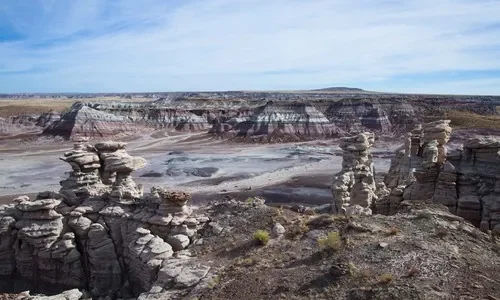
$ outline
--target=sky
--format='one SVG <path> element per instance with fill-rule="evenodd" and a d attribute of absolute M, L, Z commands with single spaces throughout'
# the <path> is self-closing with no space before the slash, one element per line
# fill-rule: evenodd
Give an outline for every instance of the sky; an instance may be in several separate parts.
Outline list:
<path fill-rule="evenodd" d="M 279 90 L 312 89 L 336 86 L 346 86 L 386 92 L 500 95 L 500 0 L 139 0 L 0 0 L 0 93 L 43 92 L 136 92 L 246 90 Z"/>

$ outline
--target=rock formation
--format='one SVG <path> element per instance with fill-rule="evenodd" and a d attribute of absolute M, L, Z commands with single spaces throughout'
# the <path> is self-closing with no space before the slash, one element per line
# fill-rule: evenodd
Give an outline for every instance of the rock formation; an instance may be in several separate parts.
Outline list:
<path fill-rule="evenodd" d="M 67 138 L 79 135 L 95 138 L 106 138 L 119 134 L 151 133 L 155 130 L 196 131 L 206 131 L 218 138 L 231 138 L 251 142 L 293 141 L 320 137 L 345 136 L 366 130 L 386 135 L 399 135 L 423 120 L 430 113 L 444 116 L 447 111 L 454 110 L 468 111 L 488 115 L 495 114 L 495 97 L 472 97 L 411 95 L 328 93 L 321 92 L 295 93 L 257 92 L 209 92 L 205 93 L 168 93 L 157 100 L 145 102 L 142 96 L 140 102 L 78 102 L 58 120 L 59 116 L 49 113 L 39 117 L 36 123 L 46 127 L 43 134 L 60 136 Z M 157 97 L 148 94 L 146 98 Z M 127 99 L 133 98 L 128 94 Z"/>
<path fill-rule="evenodd" d="M 295 135 L 299 137 L 333 137 L 338 136 L 344 132 L 339 129 L 326 118 L 321 112 L 316 109 L 313 105 L 301 102 L 285 103 L 276 103 L 271 101 L 256 109 L 253 115 L 247 120 L 237 125 L 238 135 L 247 137 L 256 136 L 269 135 L 279 132 L 289 135 Z"/>
<path fill-rule="evenodd" d="M 417 152 L 421 158 L 421 162 L 413 174 L 415 177 L 415 182 L 405 190 L 404 199 L 414 199 L 416 200 L 429 199 L 433 197 L 437 182 L 439 172 L 446 159 L 446 151 L 444 146 L 448 141 L 452 130 L 449 125 L 450 121 L 447 120 L 428 123 L 423 126 L 423 136 L 421 140 L 422 145 L 418 150 L 414 149 L 413 151 Z"/>
<path fill-rule="evenodd" d="M 36 289 L 45 283 L 53 286 L 82 288 L 86 281 L 80 258 L 81 254 L 76 248 L 75 233 L 65 231 L 64 219 L 61 213 L 61 200 L 53 198 L 58 194 L 50 193 L 40 193 L 37 198 L 30 200 L 26 195 L 14 199 L 16 213 L 12 215 L 16 219 L 14 227 L 17 231 L 15 236 L 16 241 L 12 250 L 14 255 L 15 274 L 23 278 L 29 279 Z"/>
<path fill-rule="evenodd" d="M 344 101 L 338 101 L 332 102 L 326 107 L 325 116 L 333 122 L 338 127 L 346 131 L 359 131 L 368 129 L 373 132 L 384 133 L 389 133 L 395 131 L 403 132 L 407 126 L 411 126 L 414 121 L 416 113 L 414 107 L 406 101 L 393 101 L 358 99 L 351 100 L 346 98 Z"/>
<path fill-rule="evenodd" d="M 200 234 L 210 218 L 194 214 L 192 208 L 187 205 L 191 195 L 156 187 L 152 188 L 150 193 L 144 195 L 141 187 L 135 184 L 129 174 L 146 163 L 143 158 L 130 156 L 125 152 L 125 143 L 113 142 L 102 142 L 92 146 L 85 143 L 85 139 L 77 139 L 73 150 L 65 154 L 62 159 L 70 164 L 73 169 L 68 179 L 61 182 L 61 193 L 49 192 L 39 193 L 35 199 L 23 196 L 14 199 L 14 204 L 0 206 L 0 276 L 14 285 L 22 283 L 32 290 L 50 293 L 72 288 L 85 289 L 94 297 L 104 296 L 117 297 L 136 297 L 145 291 L 154 296 L 175 287 L 178 294 L 183 288 L 193 286 L 207 274 L 210 266 L 194 262 L 181 252 L 200 238 Z"/>
<path fill-rule="evenodd" d="M 38 118 L 35 125 L 40 127 L 45 128 L 51 125 L 55 122 L 59 121 L 61 118 L 61 114 L 55 111 L 51 110 L 51 111 L 41 114 Z"/>
<path fill-rule="evenodd" d="M 449 160 L 455 168 L 454 173 L 456 177 L 456 201 L 450 201 L 448 205 L 452 211 L 455 209 L 457 214 L 471 221 L 485 230 L 491 229 L 500 232 L 500 181 L 499 177 L 500 171 L 500 139 L 489 137 L 479 137 L 468 140 L 463 146 L 463 150 L 459 148 L 454 151 L 453 155 L 449 155 Z"/>
<path fill-rule="evenodd" d="M 357 205 L 369 211 L 373 201 L 377 199 L 376 193 L 376 184 L 374 178 L 374 169 L 370 149 L 374 142 L 374 133 L 361 133 L 356 136 L 341 138 L 340 147 L 343 151 L 343 156 L 342 169 L 339 173 L 335 175 L 332 190 L 334 196 L 333 211 L 337 213 L 346 212 L 347 207 Z"/>
<path fill-rule="evenodd" d="M 146 103 L 142 104 L 132 103 L 106 103 L 98 104 L 77 102 L 72 107 L 70 111 L 63 115 L 61 119 L 54 122 L 42 132 L 47 135 L 61 136 L 68 138 L 78 135 L 93 138 L 106 138 L 122 134 L 127 135 L 147 131 L 149 127 L 153 130 L 169 129 L 181 131 L 188 131 L 205 130 L 209 127 L 207 121 L 203 118 L 185 110 L 171 108 L 159 107 L 153 103 Z"/>
<path fill-rule="evenodd" d="M 60 120 L 56 121 L 46 128 L 43 132 L 44 135 L 61 136 L 68 139 L 72 137 L 79 136 L 94 138 L 105 138 L 114 136 L 125 133 L 130 134 L 138 131 L 138 129 L 125 117 L 104 112 L 93 108 L 78 102 L 72 106 L 71 110 L 63 115 Z"/>
<path fill-rule="evenodd" d="M 390 196 L 384 198 L 377 202 L 378 211 L 386 213 L 393 213 L 402 200 L 429 200 L 447 206 L 449 211 L 462 217 L 484 230 L 494 230 L 500 232 L 500 185 L 498 177 L 500 169 L 500 140 L 490 137 L 479 137 L 471 139 L 461 146 L 446 153 L 446 144 L 450 138 L 451 130 L 449 126 L 449 121 L 436 121 L 424 125 L 421 131 L 417 128 L 406 141 L 405 145 L 399 149 L 395 157 L 391 162 L 391 168 L 385 179 L 387 186 L 392 189 Z M 412 173 L 414 177 L 408 174 L 408 170 Z"/>
<path fill-rule="evenodd" d="M 95 196 L 104 193 L 107 188 L 103 183 L 101 179 L 100 170 L 102 166 L 99 155 L 94 147 L 85 144 L 88 138 L 79 137 L 74 139 L 74 147 L 72 151 L 67 152 L 60 159 L 70 164 L 72 170 L 69 174 L 68 178 L 60 182 L 61 186 L 60 193 L 68 197 L 72 203 L 70 204 L 75 204 L 74 202 L 89 196 Z"/>
<path fill-rule="evenodd" d="M 125 150 L 126 143 L 114 142 L 104 142 L 102 143 L 97 143 L 95 147 L 103 164 L 101 173 L 103 182 L 112 184 L 110 198 L 113 201 L 123 204 L 130 204 L 134 202 L 134 200 L 140 198 L 143 193 L 142 186 L 137 186 L 131 177 L 131 173 L 136 170 L 145 166 L 146 162 L 144 158 L 130 156 Z"/>

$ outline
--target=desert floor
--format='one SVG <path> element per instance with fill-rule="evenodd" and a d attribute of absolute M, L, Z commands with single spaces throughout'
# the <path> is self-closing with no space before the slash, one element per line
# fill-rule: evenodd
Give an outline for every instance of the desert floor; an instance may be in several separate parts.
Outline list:
<path fill-rule="evenodd" d="M 214 139 L 205 133 L 163 134 L 156 134 L 152 136 L 144 136 L 128 141 L 127 151 L 132 155 L 145 157 L 149 163 L 145 167 L 133 173 L 136 183 L 142 184 L 147 192 L 151 186 L 158 185 L 192 192 L 194 203 L 201 203 L 217 195 L 228 195 L 244 199 L 250 196 L 260 195 L 272 202 L 319 204 L 331 201 L 330 187 L 334 174 L 340 171 L 342 161 L 341 150 L 338 146 L 338 140 L 333 140 L 280 144 L 236 144 Z M 8 141 L 0 144 L 0 199 L 3 203 L 10 202 L 15 195 L 30 194 L 45 190 L 59 190 L 59 180 L 66 178 L 70 169 L 69 165 L 59 160 L 63 153 L 72 149 L 72 142 L 44 140 L 39 139 L 23 143 Z M 372 150 L 376 172 L 387 172 L 390 162 L 390 154 L 401 144 L 378 141 Z M 204 177 L 192 175 L 198 169 L 209 172 Z"/>

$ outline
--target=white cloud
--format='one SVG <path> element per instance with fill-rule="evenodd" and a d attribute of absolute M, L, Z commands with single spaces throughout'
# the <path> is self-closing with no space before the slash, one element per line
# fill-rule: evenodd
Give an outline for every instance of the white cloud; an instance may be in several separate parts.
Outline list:
<path fill-rule="evenodd" d="M 399 1 L 377 0 L 319 0 L 313 1 L 291 0 L 228 0 L 171 2 L 158 0 L 133 1 L 127 0 L 104 5 L 105 1 L 40 1 L 44 12 L 33 20 L 11 11 L 8 15 L 11 20 L 22 20 L 22 25 L 15 27 L 29 38 L 20 42 L 7 42 L 0 45 L 0 90 L 8 92 L 25 90 L 54 91 L 136 91 L 311 88 L 336 85 L 373 86 L 379 90 L 387 90 L 394 86 L 393 81 L 399 77 L 440 72 L 460 72 L 492 70 L 500 72 L 500 1 L 470 0 L 419 0 Z M 481 80 L 481 85 L 476 85 L 478 78 L 468 84 L 450 84 L 456 93 L 500 93 L 498 82 Z M 414 86 L 405 87 L 408 91 L 432 88 L 432 92 L 446 92 L 439 83 L 422 87 L 422 83 L 416 82 Z M 62 39 L 57 44 L 33 48 L 34 43 L 44 42 L 51 39 Z M 30 74 L 29 69 L 43 69 L 48 71 Z M 24 71 L 23 74 L 2 74 L 2 72 Z"/>

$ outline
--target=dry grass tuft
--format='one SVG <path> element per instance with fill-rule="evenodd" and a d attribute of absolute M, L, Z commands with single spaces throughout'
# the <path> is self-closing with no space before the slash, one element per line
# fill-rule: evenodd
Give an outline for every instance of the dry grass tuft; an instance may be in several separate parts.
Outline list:
<path fill-rule="evenodd" d="M 259 261 L 255 258 L 250 257 L 246 258 L 241 258 L 235 261 L 235 265 L 238 266 L 248 267 L 256 265 L 258 262 Z"/>
<path fill-rule="evenodd" d="M 348 264 L 348 268 L 349 274 L 351 277 L 356 278 L 367 280 L 370 278 L 374 277 L 373 276 L 372 272 L 368 269 L 363 269 L 357 266 L 352 262 L 349 262 Z"/>
<path fill-rule="evenodd" d="M 318 239 L 318 244 L 320 248 L 330 250 L 337 251 L 341 248 L 342 244 L 342 240 L 339 232 L 329 232 L 327 236 L 322 238 Z"/>
<path fill-rule="evenodd" d="M 218 285 L 220 281 L 220 277 L 219 276 L 215 276 L 209 281 L 208 286 L 208 288 L 211 289 L 215 288 Z"/>
<path fill-rule="evenodd" d="M 378 282 L 381 284 L 388 284 L 394 281 L 394 277 L 393 275 L 389 273 L 384 273 L 386 274 L 382 274 L 378 279 Z"/>

